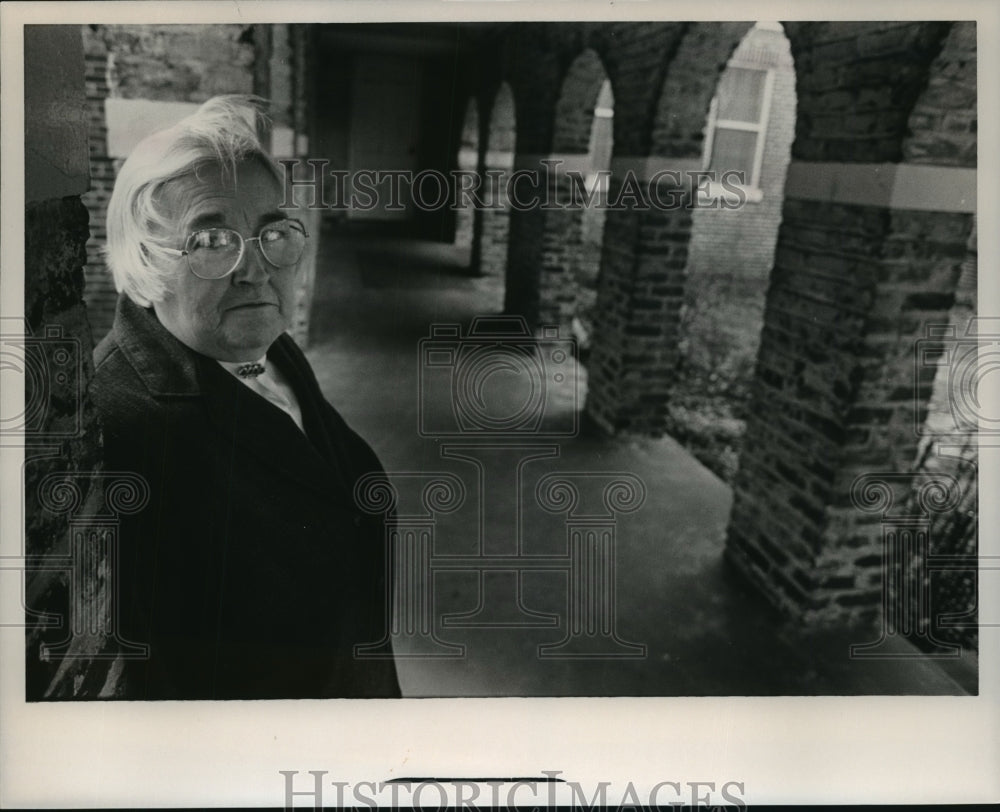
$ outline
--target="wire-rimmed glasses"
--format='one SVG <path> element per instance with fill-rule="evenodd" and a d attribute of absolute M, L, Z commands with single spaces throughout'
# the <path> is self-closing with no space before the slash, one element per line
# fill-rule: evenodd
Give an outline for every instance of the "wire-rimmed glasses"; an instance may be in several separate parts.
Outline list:
<path fill-rule="evenodd" d="M 239 265 L 245 253 L 247 243 L 256 241 L 265 260 L 276 268 L 285 268 L 295 265 L 301 258 L 309 235 L 301 222 L 295 219 L 283 219 L 264 225 L 254 237 L 246 238 L 233 229 L 220 227 L 199 229 L 188 236 L 183 250 L 164 248 L 167 253 L 186 257 L 189 269 L 197 277 L 208 280 L 222 279 L 232 273 Z"/>

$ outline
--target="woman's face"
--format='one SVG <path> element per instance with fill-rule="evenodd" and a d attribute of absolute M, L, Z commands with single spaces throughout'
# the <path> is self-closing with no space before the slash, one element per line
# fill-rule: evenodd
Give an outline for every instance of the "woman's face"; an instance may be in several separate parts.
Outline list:
<path fill-rule="evenodd" d="M 292 321 L 298 266 L 279 268 L 266 261 L 261 254 L 258 241 L 246 243 L 239 265 L 233 273 L 221 279 L 205 280 L 190 273 L 185 256 L 174 261 L 169 295 L 153 307 L 162 325 L 185 345 L 202 354 L 219 360 L 239 362 L 259 359 Z M 219 166 L 207 166 L 166 184 L 161 192 L 160 206 L 176 226 L 166 237 L 167 246 L 183 250 L 189 234 L 200 229 L 225 227 L 239 232 L 245 239 L 256 236 L 263 225 L 286 218 L 279 205 L 282 201 L 282 187 L 258 159 L 239 163 L 234 177 L 223 178 Z"/>

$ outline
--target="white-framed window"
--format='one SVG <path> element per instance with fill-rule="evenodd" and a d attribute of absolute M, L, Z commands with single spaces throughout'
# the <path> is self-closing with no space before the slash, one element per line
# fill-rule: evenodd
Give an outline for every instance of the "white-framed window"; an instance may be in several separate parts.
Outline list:
<path fill-rule="evenodd" d="M 743 173 L 750 202 L 761 199 L 759 182 L 774 82 L 774 70 L 731 62 L 723 72 L 710 107 L 706 137 L 705 156 L 706 168 L 721 174 L 733 170 Z"/>

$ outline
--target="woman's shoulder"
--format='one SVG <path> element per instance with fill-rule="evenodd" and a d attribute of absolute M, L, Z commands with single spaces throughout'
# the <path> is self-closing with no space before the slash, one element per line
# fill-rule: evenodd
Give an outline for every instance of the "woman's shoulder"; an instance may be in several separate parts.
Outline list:
<path fill-rule="evenodd" d="M 92 398 L 99 409 L 125 403 L 129 401 L 138 401 L 151 403 L 153 399 L 149 394 L 140 377 L 117 342 L 112 332 L 98 344 L 93 353 L 94 371 L 89 390 Z"/>
<path fill-rule="evenodd" d="M 94 350 L 94 372 L 89 385 L 88 394 L 105 428 L 105 433 L 122 434 L 127 435 L 140 427 L 146 430 L 168 418 L 171 411 L 171 404 L 150 391 L 141 374 L 137 371 L 127 355 L 116 342 L 113 334 L 109 334 Z"/>

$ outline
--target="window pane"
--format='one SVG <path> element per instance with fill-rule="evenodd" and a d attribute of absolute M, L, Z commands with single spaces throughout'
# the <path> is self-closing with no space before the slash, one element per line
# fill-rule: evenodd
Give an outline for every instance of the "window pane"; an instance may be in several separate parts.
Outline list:
<path fill-rule="evenodd" d="M 731 67 L 724 71 L 718 87 L 718 118 L 739 121 L 756 123 L 760 121 L 766 71 Z"/>
<path fill-rule="evenodd" d="M 744 172 L 745 184 L 753 184 L 753 166 L 756 147 L 757 133 L 727 129 L 719 127 L 715 131 L 710 168 L 721 174 L 730 170 L 740 171 Z"/>

